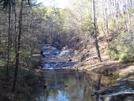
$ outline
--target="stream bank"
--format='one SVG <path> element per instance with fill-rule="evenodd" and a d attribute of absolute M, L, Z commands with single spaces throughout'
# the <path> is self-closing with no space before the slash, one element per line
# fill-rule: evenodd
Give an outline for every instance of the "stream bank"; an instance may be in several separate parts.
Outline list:
<path fill-rule="evenodd" d="M 93 72 L 107 76 L 111 76 L 115 77 L 115 80 L 116 84 L 115 84 L 110 87 L 103 89 L 101 89 L 93 93 L 92 92 L 92 96 L 94 96 L 99 97 L 98 101 L 134 101 L 134 96 L 133 98 L 134 92 L 134 68 L 133 63 L 122 63 L 124 62 L 110 60 L 108 56 L 106 54 L 102 54 L 102 58 L 103 62 L 99 63 L 97 60 L 97 57 L 91 55 L 87 52 L 83 53 L 84 54 L 88 54 L 85 60 L 82 61 L 77 64 L 73 67 L 73 69 L 84 72 L 88 73 Z"/>

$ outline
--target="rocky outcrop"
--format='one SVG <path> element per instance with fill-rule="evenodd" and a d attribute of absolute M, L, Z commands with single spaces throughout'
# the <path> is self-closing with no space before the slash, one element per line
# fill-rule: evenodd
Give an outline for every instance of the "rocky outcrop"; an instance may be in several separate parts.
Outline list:
<path fill-rule="evenodd" d="M 99 90 L 93 93 L 92 92 L 92 96 L 101 96 L 99 97 L 100 101 L 134 101 L 134 82 L 132 81 L 126 81 L 124 82 L 125 81 L 121 82 L 120 83 L 108 88 Z"/>

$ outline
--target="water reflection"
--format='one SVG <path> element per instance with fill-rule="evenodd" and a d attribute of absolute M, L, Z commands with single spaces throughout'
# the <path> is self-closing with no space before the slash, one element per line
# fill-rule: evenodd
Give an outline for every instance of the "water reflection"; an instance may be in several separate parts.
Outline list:
<path fill-rule="evenodd" d="M 45 101 L 69 101 L 69 99 L 68 99 L 65 91 L 57 90 L 57 96 L 53 97 L 52 97 L 51 93 L 50 95 L 48 99 L 48 100 Z"/>
<path fill-rule="evenodd" d="M 52 70 L 54 71 L 47 70 L 49 71 L 44 71 L 41 75 L 45 77 L 45 79 L 44 79 L 46 83 L 45 84 L 47 85 L 47 89 L 43 90 L 42 88 L 41 91 L 41 92 L 37 98 L 36 96 L 36 101 L 97 101 L 98 99 L 92 97 L 91 94 L 95 91 L 101 88 L 104 88 L 112 84 L 109 83 L 109 78 L 96 74 L 92 73 L 88 74 L 69 71 L 61 70 Z"/>

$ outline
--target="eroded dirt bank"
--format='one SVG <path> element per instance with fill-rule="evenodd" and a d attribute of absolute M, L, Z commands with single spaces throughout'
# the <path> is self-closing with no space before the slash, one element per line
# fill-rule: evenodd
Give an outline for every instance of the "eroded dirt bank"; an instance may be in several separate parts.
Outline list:
<path fill-rule="evenodd" d="M 97 58 L 97 54 L 94 52 L 95 48 L 89 49 L 84 49 L 74 52 L 75 56 L 73 56 L 72 60 L 76 60 L 81 61 L 72 68 L 79 71 L 83 71 L 87 73 L 90 72 L 95 72 L 104 75 L 110 76 L 114 76 L 116 80 L 116 85 L 114 85 L 111 87 L 105 89 L 101 89 L 97 91 L 92 94 L 94 96 L 100 96 L 98 100 L 99 101 L 134 101 L 134 67 L 133 62 L 129 63 L 124 63 L 120 61 L 114 60 L 109 59 L 108 54 L 106 47 L 100 47 L 101 53 L 101 55 L 103 62 L 99 63 Z"/>

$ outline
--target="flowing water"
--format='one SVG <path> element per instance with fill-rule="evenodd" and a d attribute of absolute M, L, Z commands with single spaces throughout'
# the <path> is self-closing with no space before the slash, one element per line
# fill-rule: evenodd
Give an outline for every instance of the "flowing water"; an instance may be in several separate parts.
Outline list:
<path fill-rule="evenodd" d="M 46 45 L 48 46 L 43 46 L 43 53 L 42 51 L 43 56 L 45 56 L 42 60 L 40 67 L 40 69 L 43 69 L 41 75 L 44 79 L 43 79 L 47 88 L 46 89 L 42 88 L 39 88 L 40 91 L 36 94 L 35 99 L 37 101 L 96 101 L 96 98 L 91 96 L 94 91 L 113 85 L 114 82 L 113 82 L 111 77 L 107 77 L 97 74 L 93 73 L 89 73 L 87 74 L 82 72 L 78 72 L 69 70 L 75 63 L 76 62 L 68 61 L 67 62 L 67 57 L 68 59 L 70 53 L 68 48 L 68 50 L 61 51 L 52 46 Z"/>
<path fill-rule="evenodd" d="M 92 73 L 88 74 L 82 73 L 77 72 L 68 70 L 45 70 L 41 75 L 43 76 L 45 81 L 45 85 L 48 87 L 45 89 L 40 88 L 40 94 L 39 92 L 37 97 L 36 95 L 36 101 L 96 101 L 96 98 L 91 96 L 92 93 L 99 89 L 105 88 L 112 85 L 111 78 L 107 77 Z"/>

